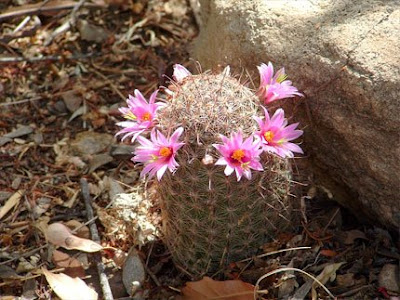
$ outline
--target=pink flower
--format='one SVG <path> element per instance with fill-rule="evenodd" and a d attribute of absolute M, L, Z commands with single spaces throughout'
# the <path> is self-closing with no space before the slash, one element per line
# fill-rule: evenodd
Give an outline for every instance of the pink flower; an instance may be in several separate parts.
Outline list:
<path fill-rule="evenodd" d="M 295 130 L 299 123 L 295 123 L 288 126 L 286 126 L 288 122 L 284 117 L 284 113 L 283 109 L 277 109 L 271 119 L 266 108 L 263 107 L 265 114 L 265 119 L 263 120 L 255 116 L 254 118 L 257 122 L 261 130 L 256 132 L 256 135 L 260 137 L 262 144 L 264 150 L 268 152 L 275 153 L 282 157 L 294 157 L 293 153 L 303 153 L 302 149 L 296 144 L 288 142 L 297 138 L 303 134 L 303 130 Z"/>
<path fill-rule="evenodd" d="M 270 61 L 267 66 L 266 64 L 262 63 L 258 68 L 260 75 L 260 86 L 257 92 L 257 94 L 263 102 L 264 100 L 266 104 L 281 99 L 290 97 L 294 97 L 296 95 L 303 96 L 296 87 L 292 86 L 292 82 L 287 79 L 284 68 L 280 69 L 273 77 L 273 66 Z"/>
<path fill-rule="evenodd" d="M 116 135 L 124 134 L 122 141 L 126 138 L 132 136 L 131 142 L 134 142 L 139 135 L 143 132 L 153 127 L 155 122 L 156 112 L 159 108 L 166 104 L 159 102 L 155 102 L 158 90 L 152 93 L 148 103 L 139 90 L 136 89 L 134 92 L 135 96 L 129 95 L 127 102 L 128 107 L 119 108 L 119 110 L 128 121 L 125 121 L 117 123 L 118 126 L 124 127 L 122 130 L 118 131 Z"/>
<path fill-rule="evenodd" d="M 137 147 L 134 153 L 136 155 L 131 159 L 136 162 L 140 162 L 144 163 L 144 167 L 141 173 L 142 177 L 149 173 L 149 178 L 151 178 L 156 174 L 159 182 L 167 169 L 168 168 L 170 172 L 174 172 L 179 165 L 178 164 L 175 159 L 176 152 L 185 144 L 182 142 L 177 142 L 183 132 L 183 127 L 179 127 L 171 136 L 170 138 L 166 138 L 163 134 L 155 129 L 152 129 L 150 141 L 140 135 L 137 140 L 142 145 Z"/>
<path fill-rule="evenodd" d="M 173 73 L 173 77 L 176 82 L 181 83 L 185 77 L 192 75 L 185 67 L 179 64 L 175 64 L 173 67 L 174 71 Z"/>
<path fill-rule="evenodd" d="M 240 132 L 236 133 L 232 133 L 230 139 L 223 135 L 220 135 L 223 145 L 217 144 L 212 145 L 221 153 L 222 157 L 218 159 L 215 165 L 226 165 L 224 172 L 227 177 L 234 172 L 235 170 L 238 182 L 244 174 L 247 179 L 251 179 L 251 173 L 250 169 L 261 171 L 263 170 L 259 156 L 263 151 L 260 147 L 260 141 L 258 140 L 254 141 L 254 137 L 253 135 L 249 137 L 243 142 L 242 134 Z"/>

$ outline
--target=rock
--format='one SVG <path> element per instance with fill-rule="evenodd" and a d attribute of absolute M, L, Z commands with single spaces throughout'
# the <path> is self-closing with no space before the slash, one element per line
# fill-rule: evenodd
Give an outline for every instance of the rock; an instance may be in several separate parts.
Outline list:
<path fill-rule="evenodd" d="M 399 276 L 399 268 L 397 265 L 391 264 L 385 264 L 382 269 L 379 275 L 378 279 L 379 285 L 380 287 L 384 287 L 388 290 L 394 292 L 399 292 L 400 290 L 399 283 L 400 285 Z"/>
<path fill-rule="evenodd" d="M 127 292 L 131 296 L 136 296 L 135 299 L 140 299 L 141 289 L 145 279 L 145 272 L 143 264 L 138 254 L 136 248 L 132 247 L 128 254 L 128 256 L 125 261 L 123 268 L 123 275 L 122 280 Z"/>
<path fill-rule="evenodd" d="M 398 228 L 400 223 L 399 195 L 400 181 L 400 117 L 400 51 L 400 40 L 397 34 L 400 30 L 400 2 L 376 0 L 354 1 L 341 0 L 311 1 L 278 1 L 244 0 L 238 6 L 234 1 L 214 0 L 201 0 L 203 25 L 191 54 L 199 61 L 204 69 L 229 64 L 239 72 L 239 67 L 245 67 L 255 74 L 255 85 L 259 84 L 255 67 L 261 63 L 271 61 L 277 69 L 284 66 L 291 80 L 306 96 L 304 100 L 284 100 L 288 116 L 292 113 L 305 129 L 303 147 L 306 151 L 308 162 L 320 184 L 333 192 L 335 199 L 348 208 L 352 209 L 356 216 L 374 222 L 379 222 L 393 229 Z"/>

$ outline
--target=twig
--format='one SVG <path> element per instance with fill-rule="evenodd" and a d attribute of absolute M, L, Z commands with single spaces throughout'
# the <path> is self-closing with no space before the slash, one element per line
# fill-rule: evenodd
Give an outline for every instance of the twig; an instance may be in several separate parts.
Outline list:
<path fill-rule="evenodd" d="M 304 274 L 311 278 L 326 291 L 331 298 L 335 299 L 335 297 L 325 286 L 325 285 L 320 282 L 317 278 L 306 272 L 300 269 L 287 267 L 285 268 L 280 268 L 270 272 L 260 277 L 257 281 L 255 285 L 254 294 L 254 299 L 256 299 L 257 292 L 259 292 L 258 288 L 261 281 L 266 278 L 274 274 L 282 272 L 291 271 L 296 271 Z"/>
<path fill-rule="evenodd" d="M 201 28 L 203 24 L 201 16 L 201 12 L 199 0 L 189 0 L 189 4 L 192 10 L 195 20 L 197 24 L 198 28 Z"/>
<path fill-rule="evenodd" d="M 259 255 L 258 255 L 254 257 L 248 258 L 238 261 L 239 263 L 249 261 L 255 258 L 260 258 L 276 254 L 284 252 L 287 252 L 297 250 L 305 250 L 310 249 L 312 248 L 308 246 L 304 246 L 302 247 L 298 247 L 286 249 L 283 249 L 266 253 Z"/>
<path fill-rule="evenodd" d="M 101 73 L 94 69 L 92 69 L 94 73 L 104 79 L 110 86 L 121 98 L 121 99 L 125 101 L 126 99 L 126 98 L 122 93 L 114 84 L 111 80 Z"/>
<path fill-rule="evenodd" d="M 358 287 L 343 293 L 339 295 L 337 295 L 337 298 L 351 297 L 352 296 L 358 292 L 366 288 L 368 288 L 371 286 L 369 285 L 364 285 L 359 287 Z"/>
<path fill-rule="evenodd" d="M 42 13 L 49 12 L 55 12 L 61 10 L 71 9 L 75 7 L 76 3 L 71 1 L 69 2 L 61 2 L 57 5 L 46 5 L 49 1 L 47 0 L 42 3 L 38 3 L 30 5 L 26 5 L 22 8 L 13 8 L 6 11 L 0 15 L 0 21 L 2 21 L 15 17 L 34 15 L 38 15 Z M 84 5 L 89 8 L 93 7 L 97 8 L 98 7 L 103 8 L 106 6 L 99 4 L 89 3 Z"/>
<path fill-rule="evenodd" d="M 70 16 L 66 22 L 65 22 L 60 26 L 45 40 L 44 45 L 44 46 L 48 46 L 53 40 L 54 38 L 63 33 L 69 30 L 70 28 L 75 26 L 76 20 L 76 16 L 77 12 L 82 5 L 83 5 L 86 0 L 80 0 L 74 7 L 71 12 Z"/>
<path fill-rule="evenodd" d="M 49 60 L 51 61 L 66 60 L 88 59 L 100 55 L 100 53 L 89 53 L 87 54 L 78 54 L 69 56 L 57 55 L 53 55 L 38 57 L 20 57 L 22 56 L 14 57 L 0 57 L 0 64 L 5 63 L 25 62 L 23 61 L 31 62 L 37 62 Z"/>
<path fill-rule="evenodd" d="M 112 293 L 107 277 L 105 273 L 105 267 L 101 260 L 101 255 L 98 253 L 94 253 L 94 259 L 97 267 L 101 288 L 102 286 L 103 299 L 108 300 L 114 300 Z M 93 209 L 91 203 L 91 199 L 89 191 L 88 182 L 83 178 L 80 180 L 82 196 L 83 197 L 87 213 L 87 218 L 91 221 L 94 217 Z M 92 240 L 96 242 L 100 242 L 99 234 L 95 223 L 91 223 L 89 226 L 92 238 Z"/>
<path fill-rule="evenodd" d="M 18 259 L 27 257 L 31 256 L 42 249 L 46 248 L 48 245 L 47 243 L 43 245 L 30 251 L 20 255 L 19 256 L 8 260 L 3 262 L 0 262 L 0 266 L 3 265 L 7 264 Z"/>

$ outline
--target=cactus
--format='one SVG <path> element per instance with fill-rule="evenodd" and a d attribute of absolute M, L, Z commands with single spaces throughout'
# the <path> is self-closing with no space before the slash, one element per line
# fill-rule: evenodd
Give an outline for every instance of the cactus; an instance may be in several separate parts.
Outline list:
<path fill-rule="evenodd" d="M 257 128 L 252 116 L 257 114 L 259 100 L 251 90 L 232 77 L 225 73 L 220 75 L 202 74 L 186 77 L 182 83 L 174 86 L 174 93 L 167 98 L 168 105 L 159 113 L 159 124 L 161 128 L 173 128 L 179 125 L 183 126 L 184 132 L 182 140 L 185 144 L 177 157 L 179 167 L 174 174 L 167 173 L 156 187 L 158 196 L 161 200 L 164 228 L 164 240 L 170 250 L 175 263 L 195 278 L 215 272 L 232 262 L 254 255 L 260 247 L 288 225 L 290 214 L 288 194 L 291 170 L 287 160 L 268 153 L 261 155 L 265 172 L 255 172 L 252 179 L 237 181 L 235 176 L 225 176 L 222 167 L 207 162 L 218 156 L 212 144 L 219 142 L 219 134 L 227 135 L 234 130 L 240 129 L 245 135 L 251 135 Z"/>
<path fill-rule="evenodd" d="M 261 111 L 259 96 L 267 103 L 280 99 L 279 94 L 289 97 L 300 94 L 295 87 L 285 81 L 286 77 L 282 68 L 272 79 L 272 64 L 260 66 L 261 86 L 256 93 L 231 76 L 228 68 L 220 74 L 205 73 L 193 75 L 179 64 L 175 66 L 174 79 L 168 89 L 166 103 L 157 113 L 157 127 L 161 132 L 152 131 L 151 141 L 137 135 L 138 126 L 124 129 L 124 133 L 138 139 L 142 146 L 137 148 L 136 155 L 132 160 L 146 163 L 142 175 L 148 173 L 153 177 L 156 173 L 158 179 L 155 183 L 155 195 L 161 202 L 163 225 L 163 238 L 171 253 L 175 264 L 195 279 L 218 272 L 232 262 L 250 257 L 256 253 L 264 243 L 273 240 L 276 235 L 290 224 L 291 216 L 289 193 L 291 178 L 291 168 L 287 156 L 292 157 L 294 152 L 302 152 L 298 145 L 287 142 L 303 134 L 301 130 L 294 130 L 298 124 L 293 124 L 285 128 L 287 122 L 283 115 L 283 110 L 278 109 L 271 120 L 265 108 L 266 123 L 256 117 Z M 228 172 L 216 161 L 220 155 L 217 144 L 221 142 L 221 136 L 228 136 L 234 132 L 238 132 L 245 137 L 253 138 L 257 129 L 257 122 L 261 129 L 259 133 L 259 143 L 256 148 L 264 147 L 266 149 L 257 159 L 256 164 L 262 165 L 264 170 L 244 173 L 247 179 L 232 175 L 233 169 Z M 161 131 L 172 137 L 168 141 Z M 152 110 L 156 109 L 153 95 Z M 274 124 L 278 127 L 265 131 Z M 167 167 L 172 172 L 165 172 Z"/>

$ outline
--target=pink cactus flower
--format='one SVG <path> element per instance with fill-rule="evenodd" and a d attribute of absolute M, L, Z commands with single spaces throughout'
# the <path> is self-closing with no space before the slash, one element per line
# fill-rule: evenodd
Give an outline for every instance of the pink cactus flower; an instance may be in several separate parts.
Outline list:
<path fill-rule="evenodd" d="M 163 134 L 155 129 L 153 129 L 150 135 L 150 140 L 140 136 L 137 139 L 140 144 L 136 149 L 134 153 L 136 155 L 131 159 L 135 162 L 140 162 L 144 163 L 144 167 L 141 173 L 141 177 L 144 177 L 147 173 L 151 179 L 156 173 L 159 182 L 167 169 L 172 173 L 174 172 L 179 165 L 175 159 L 176 152 L 185 144 L 182 142 L 177 142 L 183 132 L 183 127 L 179 127 L 171 136 L 170 138 L 166 138 Z"/>
<path fill-rule="evenodd" d="M 289 142 L 299 137 L 303 134 L 303 130 L 295 130 L 299 123 L 295 123 L 287 126 L 288 122 L 284 117 L 284 112 L 281 108 L 276 110 L 271 119 L 266 108 L 263 107 L 265 114 L 264 121 L 260 118 L 255 116 L 254 118 L 257 122 L 261 130 L 255 133 L 261 140 L 263 149 L 268 152 L 275 153 L 283 158 L 287 157 L 291 158 L 295 157 L 293 153 L 303 153 L 302 149 L 296 144 Z"/>
<path fill-rule="evenodd" d="M 185 77 L 192 75 L 185 67 L 179 64 L 175 64 L 173 67 L 174 71 L 173 73 L 173 77 L 176 82 L 181 83 Z"/>
<path fill-rule="evenodd" d="M 152 128 L 154 125 L 157 110 L 166 104 L 159 102 L 155 102 L 158 90 L 152 93 L 148 103 L 139 90 L 136 89 L 134 92 L 135 96 L 129 95 L 127 102 L 128 107 L 119 108 L 119 110 L 128 121 L 125 121 L 117 123 L 118 126 L 124 127 L 122 130 L 118 131 L 116 135 L 123 134 L 122 142 L 126 138 L 132 136 L 131 142 L 134 142 L 139 135 L 145 131 Z"/>
<path fill-rule="evenodd" d="M 244 174 L 247 179 L 251 179 L 251 169 L 259 171 L 263 171 L 259 156 L 263 151 L 259 140 L 254 141 L 254 137 L 253 135 L 249 137 L 243 142 L 241 131 L 236 133 L 232 133 L 230 138 L 223 135 L 220 135 L 223 144 L 214 144 L 213 146 L 219 151 L 222 156 L 217 161 L 214 165 L 226 165 L 224 172 L 227 177 L 234 172 L 235 170 L 238 182 Z"/>
<path fill-rule="evenodd" d="M 296 95 L 303 96 L 296 87 L 292 86 L 292 82 L 287 79 L 284 68 L 283 68 L 276 72 L 275 76 L 273 76 L 273 66 L 271 62 L 269 62 L 268 65 L 262 63 L 258 68 L 260 75 L 260 85 L 257 94 L 261 100 L 266 104 L 281 99 L 292 97 Z"/>

